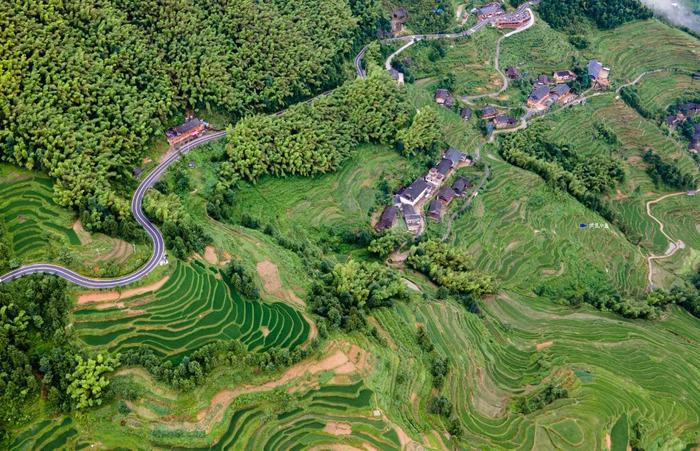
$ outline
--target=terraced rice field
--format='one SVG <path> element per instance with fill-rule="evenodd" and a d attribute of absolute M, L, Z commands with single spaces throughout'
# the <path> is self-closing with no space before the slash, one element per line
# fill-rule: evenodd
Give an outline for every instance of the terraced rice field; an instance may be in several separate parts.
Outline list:
<path fill-rule="evenodd" d="M 697 167 L 682 146 L 672 138 L 666 135 L 656 124 L 643 118 L 621 101 L 609 96 L 593 97 L 586 105 L 561 111 L 546 118 L 544 123 L 552 139 L 565 141 L 574 147 L 575 151 L 584 155 L 611 154 L 620 159 L 625 169 L 626 181 L 619 187 L 619 193 L 611 194 L 613 205 L 621 214 L 629 226 L 643 237 L 641 245 L 654 252 L 664 252 L 667 246 L 667 241 L 659 231 L 658 225 L 647 216 L 645 206 L 647 201 L 657 198 L 669 191 L 663 186 L 655 186 L 645 172 L 646 167 L 641 158 L 646 149 L 652 149 L 668 161 L 674 161 L 682 170 L 697 173 Z M 620 142 L 620 146 L 611 146 L 600 139 L 590 139 L 596 136 L 596 123 L 601 123 L 614 131 Z"/>
<path fill-rule="evenodd" d="M 512 38 L 504 40 L 502 44 L 500 64 L 501 68 L 506 68 L 510 66 L 516 66 L 528 77 L 537 77 L 540 73 L 550 74 L 567 66 L 573 58 L 580 59 L 579 52 L 569 43 L 567 35 L 554 30 L 541 18 L 537 17 L 535 24 L 529 29 L 518 34 Z"/>
<path fill-rule="evenodd" d="M 264 349 L 275 346 L 293 349 L 303 343 L 309 335 L 310 327 L 299 312 L 284 304 L 278 303 L 265 303 L 243 300 L 218 278 L 216 270 L 205 266 L 197 261 L 187 264 L 178 261 L 176 269 L 164 286 L 155 292 L 138 295 L 108 309 L 85 308 L 75 311 L 75 325 L 79 336 L 87 345 L 116 351 L 145 346 L 151 349 L 157 354 L 173 360 L 206 344 L 219 339 L 239 339 L 251 349 Z"/>
<path fill-rule="evenodd" d="M 444 51 L 444 56 L 440 57 L 433 56 L 434 61 L 430 60 L 431 46 L 427 43 L 420 43 L 408 48 L 397 57 L 397 61 L 410 62 L 408 66 L 411 73 L 416 79 L 420 79 L 429 77 L 437 79 L 452 74 L 455 78 L 455 95 L 476 95 L 494 91 L 500 88 L 502 82 L 501 77 L 495 69 L 494 62 L 496 43 L 500 33 L 493 28 L 486 28 L 468 38 L 456 40 L 447 40 L 440 42 Z"/>
<path fill-rule="evenodd" d="M 253 185 L 247 184 L 238 189 L 236 204 L 240 210 L 235 213 L 241 215 L 245 213 L 260 218 L 265 222 L 276 222 L 281 227 L 294 227 L 305 229 L 366 227 L 369 222 L 371 211 L 378 206 L 377 199 L 380 194 L 376 186 L 379 181 L 388 174 L 401 176 L 411 168 L 410 163 L 396 152 L 383 147 L 373 146 L 362 146 L 337 172 L 314 178 L 295 177 L 281 178 L 268 177 Z"/>
<path fill-rule="evenodd" d="M 638 92 L 645 108 L 651 111 L 665 111 L 674 101 L 687 95 L 700 95 L 700 80 L 695 80 L 690 76 L 686 74 L 662 72 L 650 75 L 644 78 L 642 82 L 638 84 Z"/>
<path fill-rule="evenodd" d="M 695 71 L 698 67 L 698 59 L 700 55 L 700 45 L 697 39 L 679 30 L 656 20 L 648 20 L 626 24 L 615 29 L 591 35 L 591 48 L 584 53 L 591 53 L 612 68 L 611 77 L 616 81 L 631 81 L 643 72 L 656 69 L 678 69 L 688 71 Z"/>
<path fill-rule="evenodd" d="M 71 227 L 74 220 L 71 214 L 54 203 L 52 199 L 52 184 L 48 178 L 33 177 L 17 181 L 5 183 L 0 183 L 0 213 L 13 237 L 13 246 L 16 257 L 23 263 L 36 261 L 41 259 L 49 249 L 58 245 L 80 245 L 80 240 Z"/>
<path fill-rule="evenodd" d="M 604 288 L 612 287 L 623 292 L 638 293 L 644 289 L 645 263 L 637 248 L 630 243 L 616 229 L 579 229 L 580 223 L 606 223 L 603 219 L 584 207 L 569 195 L 555 191 L 544 184 L 538 176 L 487 156 L 487 160 L 493 168 L 494 179 L 487 185 L 485 192 L 479 195 L 468 213 L 460 216 L 454 223 L 454 231 L 451 238 L 455 245 L 468 249 L 473 256 L 478 267 L 497 276 L 508 287 L 529 292 L 541 285 L 561 288 L 581 285 Z"/>
<path fill-rule="evenodd" d="M 303 392 L 295 393 L 288 404 L 271 415 L 265 403 L 241 405 L 227 418 L 222 434 L 214 439 L 211 446 L 199 448 L 174 448 L 185 451 L 241 449 L 270 451 L 277 450 L 297 450 L 338 445 L 353 446 L 358 449 L 368 445 L 373 449 L 390 451 L 400 448 L 399 438 L 395 430 L 381 417 L 372 416 L 374 393 L 360 380 L 342 384 L 328 384 Z M 156 446 L 164 445 L 156 442 Z"/>
<path fill-rule="evenodd" d="M 55 420 L 47 419 L 35 424 L 30 428 L 18 435 L 10 446 L 10 450 L 35 450 L 84 449 L 89 447 L 89 443 L 81 442 L 77 441 L 78 432 L 73 421 L 69 416 L 64 418 Z"/>
<path fill-rule="evenodd" d="M 613 444 L 628 445 L 619 419 L 626 414 L 630 425 L 643 419 L 651 436 L 660 437 L 672 430 L 688 444 L 700 434 L 700 390 L 697 341 L 700 321 L 675 308 L 662 322 L 624 321 L 617 316 L 596 312 L 586 307 L 577 312 L 533 298 L 505 294 L 483 304 L 485 317 L 481 319 L 453 303 L 431 302 L 415 306 L 401 305 L 379 311 L 376 316 L 382 328 L 393 337 L 397 350 L 380 350 L 391 374 L 375 391 L 383 393 L 379 403 L 392 406 L 387 413 L 395 421 L 406 425 L 406 432 L 415 437 L 429 422 L 440 429 L 440 419 L 425 414 L 425 403 L 431 395 L 430 380 L 423 379 L 425 368 L 414 339 L 417 323 L 426 328 L 438 352 L 450 358 L 451 369 L 442 391 L 454 404 L 465 431 L 462 440 L 453 446 L 483 449 L 604 449 L 606 434 L 613 434 Z M 570 395 L 528 415 L 513 413 L 509 407 L 510 399 L 528 392 L 553 377 L 562 380 Z M 410 379 L 404 383 L 394 383 L 394 372 L 401 372 Z"/>

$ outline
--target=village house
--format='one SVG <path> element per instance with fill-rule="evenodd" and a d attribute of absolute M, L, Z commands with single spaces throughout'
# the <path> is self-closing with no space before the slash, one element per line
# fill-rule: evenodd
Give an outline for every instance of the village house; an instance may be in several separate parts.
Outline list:
<path fill-rule="evenodd" d="M 521 77 L 521 73 L 519 69 L 513 66 L 509 66 L 506 70 L 505 73 L 508 78 L 512 80 L 516 80 L 520 78 Z"/>
<path fill-rule="evenodd" d="M 591 80 L 591 84 L 593 87 L 606 88 L 609 86 L 609 78 L 610 68 L 602 66 L 602 63 L 596 60 L 591 60 L 588 64 L 588 74 Z"/>
<path fill-rule="evenodd" d="M 492 119 L 496 117 L 498 113 L 497 109 L 495 107 L 491 106 L 487 106 L 482 110 L 481 117 L 483 119 Z"/>
<path fill-rule="evenodd" d="M 453 168 L 464 162 L 472 162 L 467 155 L 457 149 L 450 147 L 444 154 L 443 158 L 451 161 Z"/>
<path fill-rule="evenodd" d="M 700 104 L 691 102 L 686 104 L 681 108 L 685 115 L 692 117 L 694 117 L 700 114 Z"/>
<path fill-rule="evenodd" d="M 503 9 L 501 4 L 497 2 L 492 2 L 485 5 L 477 10 L 477 19 L 479 22 L 498 16 L 502 15 L 506 12 Z"/>
<path fill-rule="evenodd" d="M 444 187 L 446 188 L 441 189 L 437 196 L 437 198 L 442 204 L 446 206 L 450 204 L 453 199 L 457 196 L 456 192 L 450 187 Z"/>
<path fill-rule="evenodd" d="M 544 109 L 548 107 L 546 103 L 550 96 L 550 90 L 549 86 L 541 84 L 537 84 L 530 95 L 527 100 L 527 106 L 531 108 Z"/>
<path fill-rule="evenodd" d="M 700 124 L 695 124 L 694 127 L 694 133 L 692 138 L 688 147 L 688 150 L 692 153 L 698 153 L 698 152 L 700 145 Z"/>
<path fill-rule="evenodd" d="M 166 138 L 171 146 L 175 146 L 183 143 L 197 136 L 207 129 L 208 125 L 207 123 L 197 118 L 191 118 L 182 124 L 171 128 L 166 131 Z"/>
<path fill-rule="evenodd" d="M 419 233 L 423 228 L 423 219 L 421 215 L 416 211 L 413 205 L 408 204 L 404 204 L 403 207 L 404 220 L 409 231 L 415 234 Z"/>
<path fill-rule="evenodd" d="M 569 103 L 575 96 L 570 87 L 566 84 L 557 84 L 550 92 L 551 98 L 556 102 L 562 105 Z"/>
<path fill-rule="evenodd" d="M 547 75 L 543 74 L 539 75 L 535 83 L 537 85 L 549 85 L 550 81 Z"/>
<path fill-rule="evenodd" d="M 453 167 L 453 163 L 449 160 L 444 158 L 438 163 L 438 165 L 430 169 L 426 177 L 426 181 L 436 186 L 441 184 L 449 174 Z"/>
<path fill-rule="evenodd" d="M 554 83 L 560 84 L 562 83 L 566 83 L 570 81 L 576 80 L 577 76 L 573 71 L 569 70 L 558 71 L 553 73 L 553 79 Z"/>
<path fill-rule="evenodd" d="M 418 178 L 408 187 L 403 190 L 399 193 L 401 203 L 405 205 L 407 204 L 413 206 L 414 206 L 428 195 L 430 191 L 430 184 L 423 178 Z"/>
<path fill-rule="evenodd" d="M 438 199 L 434 199 L 429 206 L 428 212 L 428 216 L 432 219 L 439 222 L 442 218 L 443 212 L 443 205 Z"/>
<path fill-rule="evenodd" d="M 463 196 L 466 190 L 472 186 L 471 180 L 465 177 L 461 176 L 453 183 L 452 189 L 455 192 L 457 196 Z"/>
<path fill-rule="evenodd" d="M 531 18 L 530 11 L 527 9 L 519 11 L 515 11 L 511 13 L 501 16 L 496 19 L 495 26 L 500 29 L 517 29 L 526 25 L 530 22 Z"/>
<path fill-rule="evenodd" d="M 399 209 L 395 206 L 389 206 L 384 209 L 378 222 L 375 227 L 376 232 L 382 232 L 386 230 L 390 229 L 394 226 L 397 215 Z"/>
<path fill-rule="evenodd" d="M 460 109 L 460 117 L 465 121 L 470 119 L 472 115 L 472 110 L 469 108 L 465 107 Z"/>
<path fill-rule="evenodd" d="M 435 94 L 434 99 L 437 104 L 445 107 L 450 108 L 454 105 L 454 100 L 450 92 L 446 89 L 438 89 Z"/>
<path fill-rule="evenodd" d="M 403 26 L 408 20 L 408 11 L 403 7 L 393 9 L 391 19 L 391 29 L 392 33 L 397 34 L 403 31 Z"/>
<path fill-rule="evenodd" d="M 667 116 L 666 121 L 667 126 L 671 129 L 674 129 L 678 123 L 683 122 L 685 119 L 685 115 L 681 112 L 679 112 L 674 115 L 671 115 Z"/>
<path fill-rule="evenodd" d="M 494 118 L 493 122 L 496 129 L 502 129 L 511 127 L 516 124 L 516 120 L 510 116 L 506 115 L 499 115 Z"/>

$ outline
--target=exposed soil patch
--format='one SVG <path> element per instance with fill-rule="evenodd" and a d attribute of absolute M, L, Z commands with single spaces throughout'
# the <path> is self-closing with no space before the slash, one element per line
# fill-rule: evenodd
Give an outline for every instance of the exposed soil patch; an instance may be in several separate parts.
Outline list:
<path fill-rule="evenodd" d="M 127 290 L 121 292 L 117 291 L 100 292 L 86 293 L 78 295 L 77 300 L 77 305 L 84 305 L 90 303 L 110 303 L 114 306 L 120 307 L 114 301 L 126 299 L 139 295 L 158 290 L 167 282 L 170 276 L 169 275 L 164 277 L 160 280 L 149 285 Z M 123 304 L 119 304 L 123 307 Z"/>
<path fill-rule="evenodd" d="M 72 227 L 73 231 L 75 232 L 78 237 L 81 244 L 83 245 L 90 244 L 92 240 L 91 234 L 84 229 L 79 218 L 75 222 Z"/>
<path fill-rule="evenodd" d="M 183 427 L 192 430 L 196 429 L 209 431 L 213 425 L 222 421 L 225 411 L 235 398 L 245 393 L 254 393 L 271 390 L 284 385 L 295 379 L 305 376 L 314 376 L 323 372 L 332 371 L 336 374 L 350 374 L 369 367 L 369 353 L 355 345 L 349 346 L 345 344 L 333 343 L 329 347 L 325 357 L 318 361 L 312 362 L 303 362 L 290 368 L 279 378 L 257 386 L 245 385 L 232 389 L 227 389 L 220 391 L 213 396 L 208 406 L 198 412 L 196 416 L 196 422 L 178 423 L 177 428 Z"/>
<path fill-rule="evenodd" d="M 549 340 L 541 343 L 536 344 L 536 349 L 539 351 L 543 349 L 547 348 L 553 345 L 554 343 L 554 341 L 553 340 Z"/>
<path fill-rule="evenodd" d="M 17 219 L 18 223 L 22 224 L 22 223 L 26 222 L 26 217 L 23 215 L 18 215 Z"/>
<path fill-rule="evenodd" d="M 267 337 L 269 335 L 270 331 L 268 327 L 266 326 L 261 326 L 260 330 L 264 337 Z"/>
<path fill-rule="evenodd" d="M 348 423 L 329 421 L 323 429 L 324 432 L 329 433 L 335 435 L 350 435 L 352 432 L 352 425 Z"/>
<path fill-rule="evenodd" d="M 287 301 L 301 307 L 305 307 L 304 301 L 294 294 L 293 290 L 288 290 L 283 288 L 278 269 L 276 265 L 268 260 L 265 260 L 257 263 L 256 267 L 258 274 L 262 280 L 264 285 L 264 291 L 269 294 L 281 300 Z"/>
<path fill-rule="evenodd" d="M 611 450 L 612 447 L 611 436 L 610 434 L 606 434 L 605 438 L 606 448 L 609 450 Z"/>
<path fill-rule="evenodd" d="M 207 246 L 205 249 L 204 256 L 204 260 L 208 263 L 212 265 L 216 265 L 220 262 L 219 261 L 215 248 L 212 246 Z"/>
<path fill-rule="evenodd" d="M 403 278 L 402 280 L 405 285 L 410 289 L 417 292 L 421 292 L 422 291 L 418 285 L 417 285 L 413 282 L 407 279 Z"/>

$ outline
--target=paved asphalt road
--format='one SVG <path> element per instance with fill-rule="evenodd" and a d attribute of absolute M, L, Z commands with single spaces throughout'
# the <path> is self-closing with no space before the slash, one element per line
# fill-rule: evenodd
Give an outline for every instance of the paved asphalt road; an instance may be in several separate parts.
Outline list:
<path fill-rule="evenodd" d="M 225 131 L 220 131 L 201 136 L 185 144 L 156 167 L 143 181 L 134 193 L 131 206 L 132 213 L 137 222 L 146 230 L 153 243 L 153 254 L 147 263 L 134 273 L 116 279 L 95 279 L 83 276 L 60 266 L 48 264 L 35 264 L 25 266 L 0 276 L 0 283 L 12 280 L 29 274 L 44 273 L 56 275 L 80 286 L 93 289 L 113 288 L 130 284 L 144 277 L 152 271 L 165 258 L 165 244 L 161 232 L 151 223 L 142 210 L 142 202 L 147 191 L 156 183 L 172 164 L 179 160 L 182 155 L 201 145 L 225 136 Z"/>

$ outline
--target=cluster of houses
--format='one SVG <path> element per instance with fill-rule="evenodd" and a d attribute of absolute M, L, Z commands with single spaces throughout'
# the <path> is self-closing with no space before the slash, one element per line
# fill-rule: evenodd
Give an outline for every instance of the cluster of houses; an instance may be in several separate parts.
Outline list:
<path fill-rule="evenodd" d="M 521 8 L 507 14 L 500 2 L 491 2 L 477 9 L 476 12 L 478 22 L 489 20 L 492 20 L 493 25 L 498 28 L 507 29 L 516 29 L 526 25 L 531 21 L 531 14 L 529 10 Z"/>
<path fill-rule="evenodd" d="M 700 116 L 700 104 L 692 102 L 689 102 L 679 106 L 675 114 L 667 116 L 666 121 L 667 126 L 672 130 L 680 123 L 686 121 L 688 118 Z M 694 124 L 693 134 L 689 143 L 688 150 L 693 153 L 697 153 L 700 148 L 700 124 Z"/>
<path fill-rule="evenodd" d="M 538 110 L 545 110 L 555 103 L 563 105 L 568 103 L 576 97 L 567 82 L 576 80 L 576 74 L 570 70 L 562 70 L 554 72 L 551 82 L 548 76 L 544 75 L 540 75 L 537 79 L 534 85 L 531 93 L 527 100 L 527 107 Z"/>
<path fill-rule="evenodd" d="M 189 116 L 184 123 L 166 130 L 166 137 L 171 147 L 179 145 L 189 140 L 198 136 L 208 129 L 209 124 L 206 122 L 195 117 Z"/>
<path fill-rule="evenodd" d="M 514 118 L 508 115 L 502 114 L 493 106 L 490 105 L 483 108 L 481 112 L 481 118 L 486 121 L 488 124 L 497 129 L 501 129 L 513 127 L 517 122 Z"/>
<path fill-rule="evenodd" d="M 392 205 L 385 208 L 375 227 L 377 231 L 381 232 L 392 228 L 396 223 L 400 211 L 403 215 L 404 220 L 409 231 L 417 235 L 421 234 L 425 228 L 425 221 L 422 212 L 424 204 L 437 193 L 437 197 L 431 202 L 428 215 L 432 219 L 440 220 L 446 207 L 455 197 L 462 196 L 471 185 L 470 180 L 460 176 L 451 187 L 440 189 L 443 184 L 449 177 L 455 169 L 472 164 L 472 160 L 464 153 L 454 148 L 449 148 L 444 154 L 440 162 L 425 175 L 417 179 L 408 186 L 401 189 L 393 197 Z"/>

